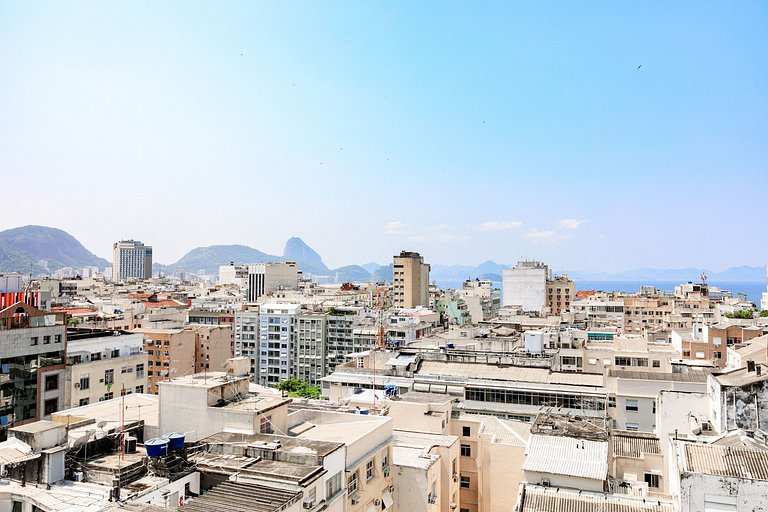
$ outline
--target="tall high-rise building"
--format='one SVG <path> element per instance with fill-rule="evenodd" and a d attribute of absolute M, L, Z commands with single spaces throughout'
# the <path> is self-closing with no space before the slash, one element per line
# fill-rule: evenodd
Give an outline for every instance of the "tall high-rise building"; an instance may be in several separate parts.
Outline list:
<path fill-rule="evenodd" d="M 502 296 L 504 306 L 519 306 L 525 311 L 540 312 L 547 306 L 545 297 L 549 272 L 548 267 L 541 262 L 525 260 L 527 261 L 520 261 L 511 269 L 507 268 L 503 269 Z"/>
<path fill-rule="evenodd" d="M 113 243 L 113 264 L 112 271 L 113 281 L 120 281 L 128 278 L 149 279 L 152 277 L 152 247 L 144 245 L 141 241 L 124 240 Z"/>
<path fill-rule="evenodd" d="M 430 265 L 424 263 L 424 258 L 416 252 L 402 251 L 399 256 L 394 256 L 393 269 L 393 307 L 398 308 L 409 308 L 419 306 L 427 306 L 429 301 L 429 279 Z"/>
<path fill-rule="evenodd" d="M 761 310 L 768 310 L 768 287 L 767 285 L 766 291 L 762 293 L 761 302 Z M 768 265 L 766 265 L 766 277 L 768 283 Z"/>

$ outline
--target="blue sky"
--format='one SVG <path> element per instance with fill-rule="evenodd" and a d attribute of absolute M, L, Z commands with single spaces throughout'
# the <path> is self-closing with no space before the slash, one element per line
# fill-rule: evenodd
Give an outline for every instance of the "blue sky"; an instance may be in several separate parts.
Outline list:
<path fill-rule="evenodd" d="M 765 196 L 768 179 L 768 4 L 755 2 L 563 3 L 523 2 L 278 2 L 83 2 L 2 2 L 0 8 L 0 166 L 14 186 L 6 188 L 3 229 L 31 223 L 64 228 L 97 254 L 108 257 L 114 239 L 132 237 L 154 245 L 158 262 L 171 263 L 195 246 L 240 243 L 278 254 L 288 236 L 300 236 L 332 266 L 387 260 L 402 249 L 419 251 L 432 263 L 515 262 L 519 257 L 540 258 L 555 268 L 618 271 L 631 268 L 701 266 L 717 270 L 741 264 L 760 265 L 768 260 Z"/>

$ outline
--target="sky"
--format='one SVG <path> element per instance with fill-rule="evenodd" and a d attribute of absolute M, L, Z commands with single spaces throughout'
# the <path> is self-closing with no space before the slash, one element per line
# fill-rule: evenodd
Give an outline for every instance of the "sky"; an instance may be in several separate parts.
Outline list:
<path fill-rule="evenodd" d="M 4 1 L 0 3 L 0 172 L 4 179 L 1 230 L 33 223 L 65 229 L 94 253 L 110 259 L 112 242 L 130 237 L 154 246 L 155 261 L 169 265 L 195 246 L 239 243 L 279 255 L 287 238 L 298 235 L 332 266 L 388 261 L 401 250 L 419 251 L 432 264 L 512 263 L 522 258 L 540 259 L 556 269 L 620 271 L 640 267 L 670 268 L 696 266 L 719 270 L 736 265 L 764 265 L 768 259 L 768 223 L 765 205 L 768 159 L 768 2 L 453 2 L 447 1 L 325 2 L 48 2 Z"/>

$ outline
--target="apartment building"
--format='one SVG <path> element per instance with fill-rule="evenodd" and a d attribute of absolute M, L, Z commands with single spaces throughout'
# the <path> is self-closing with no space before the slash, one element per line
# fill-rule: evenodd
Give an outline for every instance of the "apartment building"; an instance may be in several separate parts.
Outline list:
<path fill-rule="evenodd" d="M 18 302 L 0 310 L 0 440 L 8 436 L 8 428 L 40 419 L 47 419 L 53 413 L 64 407 L 64 384 L 66 341 L 66 328 L 62 319 L 53 314 L 38 309 L 24 302 Z"/>
<path fill-rule="evenodd" d="M 113 243 L 113 256 L 112 279 L 116 282 L 126 280 L 130 278 L 141 279 L 150 279 L 152 276 L 152 268 L 153 254 L 152 247 L 146 245 L 139 241 L 131 240 L 124 240 Z"/>
<path fill-rule="evenodd" d="M 541 312 L 546 305 L 545 299 L 546 293 L 546 285 L 549 274 L 548 267 L 540 261 L 520 261 L 512 268 L 504 268 L 502 274 L 502 306 L 518 306 L 528 312 Z"/>
<path fill-rule="evenodd" d="M 200 373 L 206 371 L 220 371 L 225 367 L 227 360 L 233 357 L 232 342 L 232 337 L 233 329 L 231 325 L 191 325 L 190 328 L 195 334 L 195 372 Z"/>
<path fill-rule="evenodd" d="M 727 366 L 727 348 L 746 343 L 762 334 L 762 329 L 758 327 L 722 324 L 709 325 L 702 323 L 694 323 L 690 329 L 673 329 L 670 335 L 671 343 L 684 359 L 690 359 L 710 362 L 718 368 L 723 368 Z"/>
<path fill-rule="evenodd" d="M 298 318 L 301 313 L 302 306 L 298 304 L 266 304 L 261 306 L 259 314 L 259 346 L 258 383 L 265 386 L 275 385 L 281 381 L 295 376 L 295 361 L 297 333 L 296 329 Z"/>
<path fill-rule="evenodd" d="M 296 343 L 295 376 L 313 386 L 320 386 L 320 380 L 327 375 L 327 361 L 329 354 L 326 339 L 326 327 L 327 315 L 320 313 L 305 313 L 297 316 L 296 331 Z"/>
<path fill-rule="evenodd" d="M 388 510 L 393 507 L 395 490 L 392 472 L 393 450 L 392 446 L 393 438 L 392 418 L 305 409 L 288 414 L 288 434 L 300 438 L 328 442 L 342 442 L 346 445 L 345 458 L 345 480 L 347 492 L 346 511 L 351 512 L 366 512 L 370 510 Z"/>
<path fill-rule="evenodd" d="M 265 294 L 282 290 L 298 290 L 299 280 L 299 271 L 296 262 L 287 261 L 289 262 L 271 263 L 260 263 L 248 265 L 248 284 L 247 301 L 252 304 L 262 298 Z"/>
<path fill-rule="evenodd" d="M 148 359 L 144 347 L 144 338 L 142 334 L 105 330 L 98 331 L 77 329 L 70 329 L 68 333 L 67 356 L 67 363 L 64 381 L 65 396 L 64 401 L 66 408 L 78 407 L 120 396 L 124 389 L 126 394 L 147 392 L 147 375 Z"/>
<path fill-rule="evenodd" d="M 393 269 L 393 281 L 392 292 L 394 308 L 410 308 L 429 305 L 429 279 L 430 265 L 424 263 L 424 259 L 418 252 L 401 251 L 400 255 L 394 256 Z"/>
<path fill-rule="evenodd" d="M 248 286 L 248 265 L 231 263 L 228 265 L 223 265 L 219 266 L 219 270 L 218 285 L 234 285 L 241 289 L 246 289 Z"/>
<path fill-rule="evenodd" d="M 241 356 L 249 358 L 251 363 L 250 377 L 256 382 L 259 374 L 258 368 L 259 362 L 259 312 L 258 307 L 250 307 L 243 311 L 236 312 L 234 316 L 234 356 L 237 357 Z"/>
<path fill-rule="evenodd" d="M 197 335 L 191 328 L 181 328 L 179 329 L 138 329 L 133 332 L 143 334 L 144 342 L 144 350 L 147 355 L 147 393 L 154 394 L 158 393 L 157 383 L 173 378 L 194 374 L 197 366 L 196 356 L 197 352 Z"/>
<path fill-rule="evenodd" d="M 548 279 L 546 283 L 546 293 L 545 306 L 552 315 L 560 315 L 562 312 L 571 310 L 571 303 L 575 298 L 576 291 L 574 282 L 568 279 L 566 274 L 561 276 L 553 276 Z"/>

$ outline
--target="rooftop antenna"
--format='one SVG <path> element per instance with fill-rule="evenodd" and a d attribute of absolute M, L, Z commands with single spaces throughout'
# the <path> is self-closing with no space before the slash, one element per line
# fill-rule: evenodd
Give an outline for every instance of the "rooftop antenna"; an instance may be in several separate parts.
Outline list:
<path fill-rule="evenodd" d="M 702 271 L 700 275 L 700 280 L 701 278 L 702 285 L 706 285 L 706 282 L 708 277 L 706 273 Z"/>

